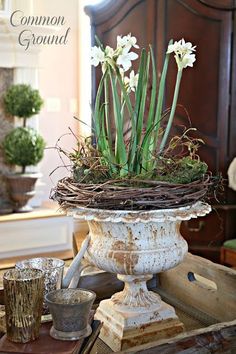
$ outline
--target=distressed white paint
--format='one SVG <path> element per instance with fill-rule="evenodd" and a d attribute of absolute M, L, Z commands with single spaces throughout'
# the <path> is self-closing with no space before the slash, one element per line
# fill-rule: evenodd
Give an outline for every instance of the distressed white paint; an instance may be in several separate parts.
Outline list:
<path fill-rule="evenodd" d="M 166 335 L 176 334 L 183 330 L 183 325 L 178 319 L 173 308 L 163 302 L 158 295 L 147 289 L 146 282 L 154 274 L 173 268 L 182 261 L 187 252 L 187 243 L 182 237 L 179 230 L 181 221 L 205 215 L 211 211 L 211 207 L 207 203 L 197 202 L 195 205 L 173 209 L 146 211 L 119 211 L 81 208 L 71 210 L 72 214 L 79 218 L 87 220 L 91 239 L 85 256 L 88 261 L 99 268 L 109 272 L 118 274 L 118 278 L 126 283 L 123 291 L 113 295 L 111 299 L 102 301 L 96 313 L 96 318 L 104 323 L 101 333 L 101 338 L 114 350 L 119 350 L 137 344 L 144 343 L 152 338 L 159 337 L 166 331 Z M 143 327 L 148 327 L 148 334 L 144 335 Z"/>
<path fill-rule="evenodd" d="M 121 312 L 116 309 L 113 302 L 110 300 L 104 300 L 100 302 L 99 308 L 96 310 L 95 318 L 101 321 L 103 324 L 100 334 L 100 338 L 115 352 L 137 345 L 143 344 L 152 341 L 168 336 L 172 336 L 176 335 L 184 330 L 184 327 L 178 318 L 173 307 L 163 302 L 158 310 L 154 311 L 152 310 L 148 310 L 140 316 L 140 312 Z"/>
<path fill-rule="evenodd" d="M 97 267 L 106 271 L 118 274 L 125 283 L 125 287 L 122 293 L 114 295 L 112 299 L 121 312 L 123 306 L 125 311 L 134 307 L 142 312 L 144 308 L 156 302 L 156 307 L 160 306 L 160 300 L 149 293 L 145 284 L 145 278 L 141 281 L 140 276 L 148 276 L 149 278 L 154 274 L 173 268 L 181 262 L 187 252 L 187 243 L 182 237 L 179 230 L 181 221 L 203 216 L 211 211 L 211 207 L 207 203 L 197 202 L 195 205 L 173 209 L 146 211 L 121 211 L 80 208 L 70 211 L 78 218 L 83 218 L 87 220 L 90 232 L 91 240 L 85 256 L 89 262 Z M 137 303 L 133 300 L 139 296 L 139 300 Z M 124 275 L 133 276 L 129 278 Z"/>

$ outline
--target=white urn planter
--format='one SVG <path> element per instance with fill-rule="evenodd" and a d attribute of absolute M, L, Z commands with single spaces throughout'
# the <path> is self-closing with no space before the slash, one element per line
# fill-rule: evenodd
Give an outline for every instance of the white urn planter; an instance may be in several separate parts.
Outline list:
<path fill-rule="evenodd" d="M 121 211 L 81 208 L 73 209 L 72 214 L 78 218 L 87 220 L 91 239 L 85 257 L 90 263 L 103 270 L 116 274 L 125 284 L 123 291 L 115 294 L 110 299 L 101 301 L 96 313 L 96 318 L 102 321 L 103 325 L 100 336 L 112 349 L 116 351 L 157 339 L 174 335 L 183 331 L 183 325 L 178 318 L 173 307 L 163 302 L 158 294 L 147 289 L 146 282 L 155 274 L 175 267 L 182 261 L 187 252 L 187 243 L 179 233 L 181 221 L 205 215 L 211 211 L 211 207 L 207 203 L 198 202 L 193 205 L 174 209 L 168 209 L 149 211 Z"/>

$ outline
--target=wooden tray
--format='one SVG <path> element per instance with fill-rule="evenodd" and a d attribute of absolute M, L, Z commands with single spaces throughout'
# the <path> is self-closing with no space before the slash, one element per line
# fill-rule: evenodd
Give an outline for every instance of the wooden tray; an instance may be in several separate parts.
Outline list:
<path fill-rule="evenodd" d="M 185 326 L 186 330 L 185 332 L 173 338 L 164 339 L 137 347 L 130 348 L 122 353 L 168 354 L 182 353 L 186 354 L 225 353 L 236 353 L 236 271 L 227 267 L 219 265 L 200 257 L 188 254 L 183 262 L 178 267 L 160 274 L 149 282 L 149 288 L 159 293 L 164 301 L 174 306 L 178 315 Z M 106 273 L 93 274 L 93 277 L 85 276 L 81 279 L 80 286 L 92 289 L 97 293 L 99 299 L 110 297 L 112 293 L 116 292 L 122 288 L 122 283 L 116 279 L 114 275 Z M 98 339 L 95 344 L 96 348 L 91 353 L 105 354 L 113 352 L 102 342 Z"/>

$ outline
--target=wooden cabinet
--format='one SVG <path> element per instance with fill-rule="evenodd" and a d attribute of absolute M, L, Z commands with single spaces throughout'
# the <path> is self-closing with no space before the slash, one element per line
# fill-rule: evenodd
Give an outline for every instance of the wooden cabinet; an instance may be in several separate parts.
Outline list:
<path fill-rule="evenodd" d="M 235 11 L 223 11 L 217 8 L 228 8 L 236 5 L 236 1 L 230 0 L 130 0 L 107 0 L 96 6 L 88 8 L 94 33 L 98 35 L 102 42 L 115 46 L 117 35 L 123 35 L 130 32 L 137 37 L 139 45 L 146 48 L 152 42 L 157 61 L 158 74 L 161 72 L 164 55 L 168 42 L 172 38 L 176 40 L 183 38 L 190 41 L 197 46 L 197 60 L 193 69 L 186 69 L 184 73 L 178 102 L 181 106 L 177 109 L 177 122 L 189 127 L 189 120 L 182 106 L 186 108 L 191 120 L 191 126 L 197 128 L 197 136 L 204 140 L 205 144 L 199 151 L 200 158 L 206 161 L 213 174 L 220 172 L 226 177 L 227 169 L 230 162 L 236 154 L 236 79 L 236 27 Z M 224 240 L 235 237 L 236 229 L 236 210 L 226 206 L 229 202 L 232 206 L 236 200 L 236 193 L 225 189 L 225 206 L 218 205 L 216 211 L 205 218 L 184 223 L 181 230 L 188 241 L 191 251 L 219 262 L 220 247 Z M 176 73 L 176 65 L 172 57 L 169 68 L 165 104 L 168 108 L 171 105 Z M 94 96 L 96 85 L 96 75 L 94 74 Z"/>

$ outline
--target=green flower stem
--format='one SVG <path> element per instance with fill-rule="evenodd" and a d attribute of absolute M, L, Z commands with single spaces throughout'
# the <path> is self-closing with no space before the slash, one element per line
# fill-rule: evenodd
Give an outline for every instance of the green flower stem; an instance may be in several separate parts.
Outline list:
<path fill-rule="evenodd" d="M 153 121 L 154 121 L 155 107 L 157 88 L 156 90 L 157 82 L 157 77 L 156 73 L 155 60 L 153 50 L 151 46 L 149 46 L 150 48 L 151 57 L 152 69 L 152 84 L 151 97 L 150 106 L 148 114 L 147 124 L 146 128 L 146 132 L 148 132 L 152 129 Z M 146 137 L 146 143 L 142 144 L 141 149 L 142 151 L 143 149 L 143 157 L 142 166 L 146 172 L 148 166 L 148 162 L 151 157 L 150 151 L 150 143 L 151 137 L 149 133 Z M 144 142 L 144 138 L 143 141 Z"/>
<path fill-rule="evenodd" d="M 178 70 L 176 81 L 174 95 L 171 110 L 167 126 L 165 130 L 164 135 L 161 142 L 160 146 L 159 153 L 163 153 L 162 152 L 166 144 L 170 131 L 175 113 L 177 102 L 179 91 L 180 84 L 182 75 L 182 70 Z"/>
<path fill-rule="evenodd" d="M 105 113 L 106 129 L 108 141 L 109 147 L 112 154 L 112 143 L 111 126 L 109 116 L 109 96 L 108 83 L 108 79 L 106 76 L 104 82 L 104 86 L 105 104 Z"/>
<path fill-rule="evenodd" d="M 150 143 L 150 150 L 152 154 L 153 154 L 156 148 L 158 140 L 158 135 L 161 119 L 163 103 L 164 94 L 165 90 L 166 79 L 169 62 L 169 60 L 170 54 L 166 53 L 164 64 L 161 76 L 160 84 L 159 89 L 157 104 L 155 117 L 153 127 L 153 132 Z M 171 38 L 168 45 L 172 44 L 173 40 Z"/>

